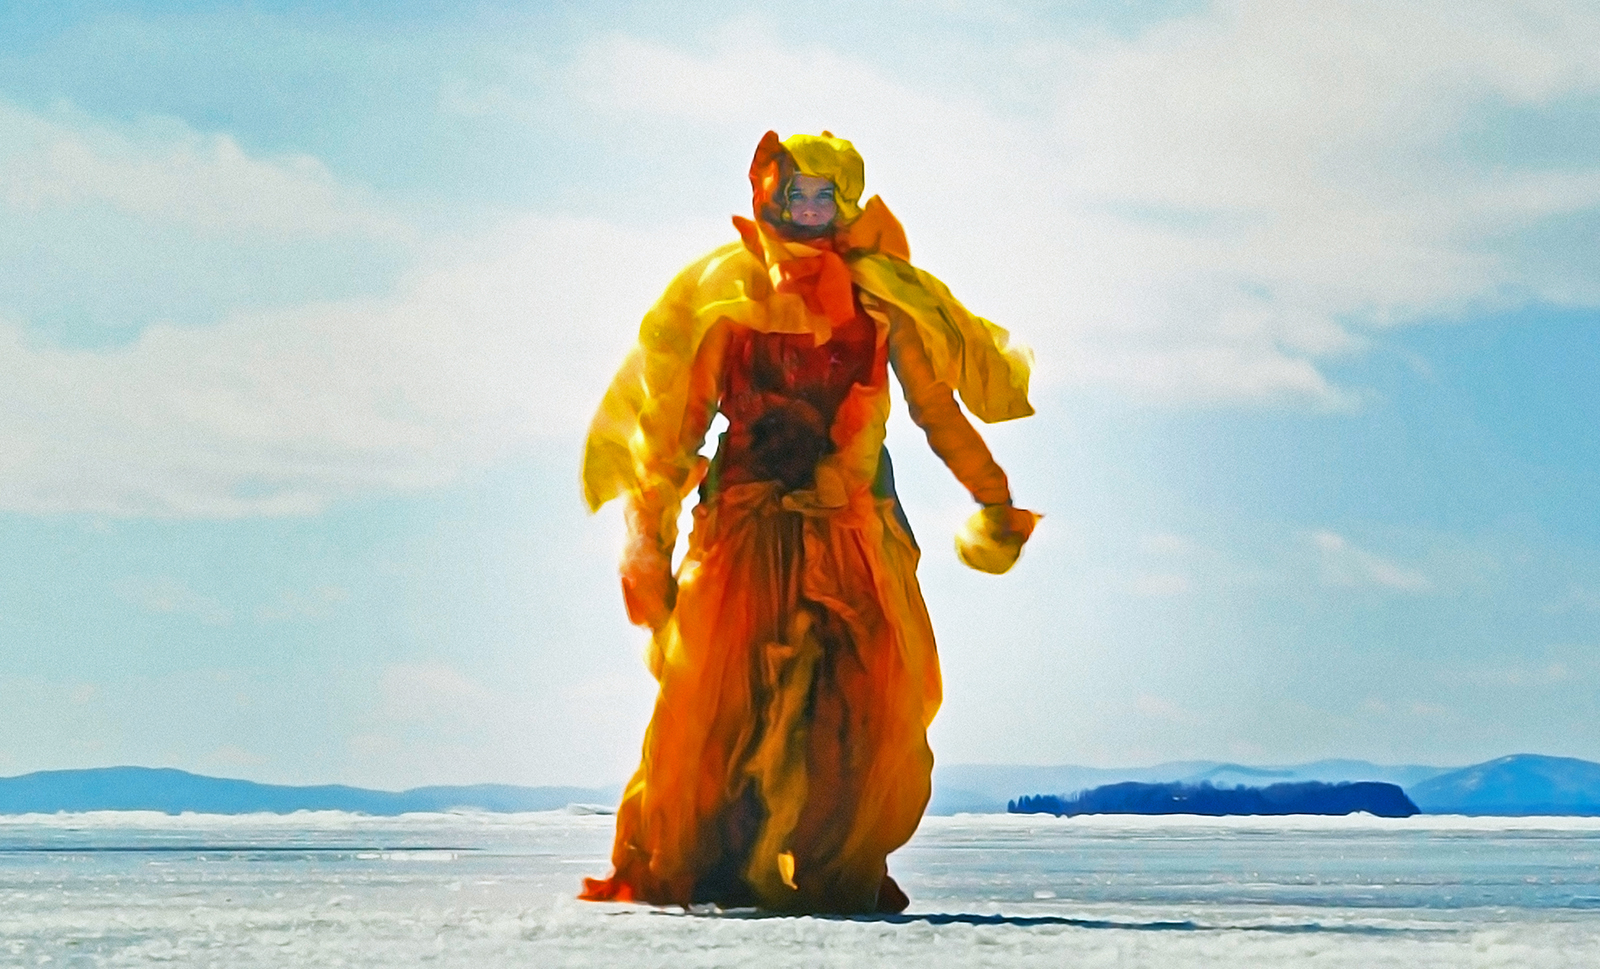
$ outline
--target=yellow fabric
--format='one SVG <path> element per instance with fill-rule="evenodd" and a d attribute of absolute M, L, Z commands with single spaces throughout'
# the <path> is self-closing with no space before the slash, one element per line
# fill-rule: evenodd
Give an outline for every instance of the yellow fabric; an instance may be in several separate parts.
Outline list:
<path fill-rule="evenodd" d="M 844 238 L 846 252 L 861 255 L 877 253 L 906 262 L 910 261 L 910 249 L 902 226 L 878 196 L 873 196 L 866 204 L 860 217 L 850 224 Z"/>
<path fill-rule="evenodd" d="M 682 428 L 690 394 L 692 364 L 709 328 L 723 316 L 718 306 L 750 306 L 745 323 L 763 329 L 781 329 L 799 298 L 767 300 L 772 290 L 761 267 L 738 242 L 719 248 L 682 270 L 642 320 L 638 342 L 613 379 L 592 421 L 586 442 L 582 472 L 585 499 L 592 512 L 620 495 L 645 491 L 644 482 L 667 482 L 682 495 L 691 486 L 692 457 L 703 442 L 684 441 L 674 429 Z"/>
<path fill-rule="evenodd" d="M 1025 543 L 1030 536 L 1040 516 L 1035 513 L 1003 504 L 985 506 L 970 516 L 956 536 L 957 555 L 963 563 L 976 570 L 992 574 L 1004 574 L 1015 564 Z"/>
<path fill-rule="evenodd" d="M 863 303 L 868 315 L 886 320 L 897 337 L 890 345 L 891 361 L 902 386 L 910 417 L 925 433 L 930 446 L 977 502 L 985 505 L 1002 504 L 1010 500 L 1009 483 L 1004 473 L 993 459 L 980 435 L 962 413 L 948 385 L 938 379 L 917 327 L 904 324 L 905 316 L 897 307 L 864 296 Z"/>
<path fill-rule="evenodd" d="M 984 508 L 957 541 L 961 560 L 984 571 L 1004 571 L 1015 559 L 1037 516 L 1012 507 L 1007 479 L 955 401 L 953 391 L 985 422 L 1031 414 L 1027 398 L 1028 357 L 1000 328 L 969 313 L 936 278 L 911 267 L 903 229 L 877 197 L 869 201 L 830 245 L 785 240 L 760 218 L 764 168 L 755 221 L 735 220 L 742 237 L 684 268 L 644 318 L 637 343 L 611 383 L 591 424 L 581 477 L 590 509 L 625 496 L 630 537 L 621 572 L 631 619 L 653 627 L 648 663 L 660 689 L 639 766 L 619 806 L 612 876 L 587 882 L 583 897 L 685 904 L 707 897 L 779 910 L 857 912 L 891 908 L 885 858 L 914 832 L 929 796 L 932 759 L 925 733 L 942 699 L 935 640 L 914 574 L 919 555 L 892 496 L 879 493 L 891 366 L 930 445 Z M 852 301 L 876 330 L 875 377 L 853 384 L 831 420 L 829 449 L 816 464 L 809 486 L 788 492 L 778 480 L 727 484 L 696 509 L 687 553 L 675 577 L 669 571 L 681 502 L 707 472 L 700 450 L 720 400 L 729 344 L 738 333 L 806 335 L 817 349 L 830 340 L 837 322 L 818 308 L 817 290 L 841 258 L 849 273 Z M 782 142 L 800 172 L 835 178 L 841 203 L 859 198 L 862 166 L 846 141 L 806 136 Z M 738 852 L 738 871 L 726 872 L 730 851 Z"/>
<path fill-rule="evenodd" d="M 704 441 L 682 440 L 670 430 L 681 427 L 689 390 L 689 373 L 700 344 L 713 325 L 723 320 L 763 332 L 813 333 L 824 343 L 832 326 L 825 316 L 809 312 L 798 295 L 775 293 L 768 266 L 739 241 L 719 248 L 681 271 L 641 323 L 639 343 L 614 378 L 590 426 L 582 470 L 585 498 L 592 511 L 621 494 L 640 490 L 644 481 L 667 481 L 679 489 L 680 499 L 691 485 L 694 462 L 685 458 L 682 447 L 693 442 L 693 454 Z M 1008 331 L 968 311 L 938 279 L 895 256 L 871 250 L 852 250 L 844 256 L 854 285 L 906 314 L 928 356 L 934 380 L 958 392 L 968 410 L 987 424 L 1032 415 L 1027 393 L 1032 354 L 1010 343 Z M 772 263 L 815 255 L 817 248 L 782 240 L 762 230 L 763 255 Z M 882 213 L 879 232 L 892 235 L 903 249 L 905 233 L 876 196 L 865 209 Z"/>
<path fill-rule="evenodd" d="M 932 758 L 923 735 L 939 704 L 940 688 L 932 630 L 914 583 L 916 550 L 890 517 L 871 504 L 835 515 L 790 513 L 771 485 L 753 484 L 728 489 L 714 508 L 698 507 L 674 617 L 656 636 L 660 690 L 639 771 L 631 781 L 618 814 L 617 878 L 640 900 L 688 903 L 695 880 L 722 845 L 705 823 L 746 779 L 753 781 L 768 812 L 744 873 L 763 907 L 775 910 L 871 911 L 889 853 L 913 833 L 926 803 Z M 860 664 L 834 677 L 874 714 L 832 770 L 807 770 L 807 731 L 836 732 L 846 723 L 802 723 L 826 641 L 812 626 L 811 613 L 793 608 L 796 597 L 824 603 L 845 620 Z M 794 844 L 806 808 L 826 788 L 840 791 L 852 808 L 849 828 Z M 797 588 L 775 595 L 751 595 L 750 588 L 772 588 L 788 565 L 804 559 Z M 785 879 L 783 853 L 794 859 Z"/>
<path fill-rule="evenodd" d="M 1023 348 L 1009 345 L 1009 332 L 989 321 L 971 314 L 938 279 L 906 262 L 880 254 L 868 254 L 850 262 L 852 279 L 862 290 L 898 307 L 914 321 L 938 380 L 957 391 L 970 412 L 988 424 L 1032 415 L 1033 411 L 1027 396 L 1032 354 Z"/>
<path fill-rule="evenodd" d="M 864 162 L 851 143 L 825 132 L 819 136 L 797 134 L 783 140 L 781 144 L 802 174 L 830 179 L 835 187 L 840 221 L 847 224 L 854 221 L 862 212 L 857 205 L 864 187 Z"/>

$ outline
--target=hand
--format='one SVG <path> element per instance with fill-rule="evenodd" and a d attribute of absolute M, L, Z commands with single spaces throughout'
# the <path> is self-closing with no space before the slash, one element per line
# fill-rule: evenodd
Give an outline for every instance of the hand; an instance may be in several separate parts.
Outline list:
<path fill-rule="evenodd" d="M 1005 503 L 985 506 L 971 516 L 956 536 L 956 548 L 958 556 L 963 563 L 976 570 L 992 574 L 1001 574 L 1009 570 L 1019 557 L 1022 547 L 1030 536 L 1040 515 Z"/>
<path fill-rule="evenodd" d="M 676 603 L 677 583 L 672 574 L 669 560 L 658 554 L 626 556 L 621 567 L 621 584 L 628 617 L 632 623 L 655 630 L 660 629 L 671 616 Z"/>

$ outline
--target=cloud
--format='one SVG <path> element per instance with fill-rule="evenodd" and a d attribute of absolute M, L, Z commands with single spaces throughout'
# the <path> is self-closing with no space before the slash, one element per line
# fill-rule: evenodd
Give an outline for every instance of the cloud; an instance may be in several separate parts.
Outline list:
<path fill-rule="evenodd" d="M 1512 4 L 1301 5 L 1233 0 L 1126 35 L 1041 30 L 1015 55 L 992 60 L 1001 97 L 977 73 L 934 87 L 914 68 L 789 42 L 761 21 L 731 22 L 689 47 L 616 33 L 582 44 L 559 79 L 546 69 L 529 97 L 565 105 L 604 135 L 615 166 L 685 177 L 682 143 L 727 162 L 725 193 L 694 182 L 694 194 L 737 199 L 743 159 L 761 130 L 834 130 L 855 140 L 868 160 L 869 182 L 906 222 L 918 262 L 1039 351 L 1039 387 L 1083 387 L 1163 404 L 1359 408 L 1364 394 L 1330 378 L 1330 364 L 1362 353 L 1384 327 L 1527 299 L 1600 300 L 1600 272 L 1581 264 L 1553 273 L 1529 241 L 1554 220 L 1600 217 L 1600 161 L 1582 156 L 1539 165 L 1467 150 L 1487 111 L 1543 109 L 1600 89 L 1600 15 L 1582 5 L 1551 3 L 1535 15 Z M 573 444 L 641 315 L 678 267 L 731 234 L 720 210 L 692 223 L 510 213 L 460 236 L 421 238 L 371 194 L 304 154 L 255 157 L 232 138 L 157 119 L 119 128 L 62 109 L 46 117 L 0 103 L 0 208 L 18 216 L 93 220 L 105 209 L 137 225 L 118 245 L 160 265 L 148 300 L 101 299 L 93 313 L 131 319 L 120 345 L 91 352 L 40 342 L 38 318 L 60 294 L 0 301 L 0 510 L 203 517 L 314 513 L 346 495 L 433 487 L 518 448 Z M 253 251 L 220 249 L 223 240 L 275 240 L 341 277 L 358 257 L 315 248 L 338 236 L 365 250 L 399 245 L 410 267 L 352 293 L 263 278 L 248 294 L 220 288 L 205 312 L 173 301 L 251 270 Z M 582 199 L 618 170 L 558 172 Z M 72 267 L 107 287 L 122 267 Z M 184 249 L 156 245 L 150 226 L 182 234 Z M 1414 572 L 1362 580 L 1404 589 Z M 176 325 L 185 312 L 212 326 Z"/>
<path fill-rule="evenodd" d="M 1197 551 L 1197 545 L 1187 536 L 1170 532 L 1152 532 L 1140 536 L 1138 545 L 1141 551 L 1152 556 L 1169 557 L 1182 557 Z"/>
<path fill-rule="evenodd" d="M 208 625 L 226 625 L 232 622 L 232 612 L 216 599 L 200 594 L 177 579 L 165 576 L 152 577 L 128 577 L 113 584 L 113 591 L 123 600 L 149 613 L 193 616 Z"/>
<path fill-rule="evenodd" d="M 16 324 L 0 323 L 0 434 L 9 444 L 0 458 L 0 508 L 25 512 L 88 511 L 106 514 L 202 517 L 315 513 L 337 497 L 369 491 L 409 490 L 447 483 L 465 467 L 493 460 L 515 447 L 574 435 L 583 426 L 648 307 L 682 255 L 655 233 L 623 230 L 592 220 L 526 218 L 429 253 L 393 296 L 236 313 L 211 328 L 150 325 L 130 345 L 100 352 L 35 345 Z"/>
<path fill-rule="evenodd" d="M 1127 35 L 1041 33 L 1013 49 L 988 51 L 1002 93 L 933 94 L 921 78 L 814 45 L 797 47 L 760 22 L 732 23 L 695 51 L 622 35 L 592 46 L 573 71 L 594 109 L 648 124 L 662 118 L 711 132 L 831 129 L 855 140 L 868 160 L 869 181 L 905 219 L 920 262 L 949 277 L 958 293 L 1038 347 L 1045 379 L 1169 403 L 1259 403 L 1346 409 L 1361 405 L 1361 393 L 1331 381 L 1327 364 L 1361 353 L 1384 327 L 1529 300 L 1600 300 L 1600 274 L 1593 265 L 1555 274 L 1527 255 L 1528 238 L 1551 220 L 1594 215 L 1600 207 L 1600 159 L 1576 157 L 1559 169 L 1473 153 L 1468 143 L 1494 110 L 1543 105 L 1600 91 L 1600 14 L 1587 4 L 1413 3 L 1400 8 L 1354 1 L 1317 5 L 1233 0 Z M 1004 96 L 1019 79 L 1036 90 L 1031 103 Z M 1547 125 L 1597 122 L 1583 111 Z"/>
<path fill-rule="evenodd" d="M 387 210 L 359 183 L 335 177 L 321 161 L 304 154 L 253 155 L 227 133 L 201 133 L 174 119 L 148 116 L 122 123 L 92 118 L 64 104 L 39 114 L 0 99 L 0 280 L 0 324 L 8 320 L 25 331 L 30 342 L 75 347 L 124 345 L 148 325 L 206 326 L 253 307 L 291 306 L 389 290 L 419 239 L 416 231 L 394 211 Z"/>
<path fill-rule="evenodd" d="M 143 220 L 179 225 L 203 234 L 301 239 L 347 235 L 395 239 L 411 235 L 406 223 L 381 211 L 364 193 L 338 182 L 317 158 L 299 153 L 268 159 L 251 157 L 227 134 L 202 134 L 172 120 L 153 119 L 131 134 L 64 109 L 51 119 L 0 101 L 0 201 L 14 209 L 33 211 L 49 208 L 81 210 L 100 204 Z"/>
<path fill-rule="evenodd" d="M 1411 718 L 1435 721 L 1460 720 L 1450 707 L 1437 703 L 1419 700 L 1390 702 L 1376 697 L 1369 697 L 1361 705 L 1361 710 L 1368 715 L 1390 719 Z"/>
<path fill-rule="evenodd" d="M 1239 0 L 1164 24 L 1129 41 L 1108 41 L 1064 56 L 1072 66 L 1054 110 L 1055 130 L 1073 160 L 1065 177 L 1081 200 L 1099 199 L 1131 244 L 1110 269 L 1121 284 L 1147 289 L 1152 305 L 1144 327 L 1094 326 L 1094 339 L 1115 346 L 1140 329 L 1178 341 L 1173 354 L 1192 353 L 1171 330 L 1196 326 L 1196 340 L 1211 353 L 1230 351 L 1277 364 L 1277 385 L 1291 397 L 1328 402 L 1321 363 L 1360 350 L 1372 329 L 1495 303 L 1572 295 L 1496 246 L 1550 218 L 1600 207 L 1600 164 L 1591 158 L 1566 171 L 1522 170 L 1500 158 L 1489 164 L 1466 156 L 1460 143 L 1489 104 L 1539 101 L 1600 88 L 1600 64 L 1593 55 L 1600 17 L 1583 4 L 1546 4 L 1538 14 L 1514 4 L 1408 4 L 1401 8 L 1359 2 L 1303 5 Z M 1190 371 L 1228 374 L 1238 396 L 1261 396 L 1269 384 L 1248 380 L 1249 368 L 1198 363 Z M 1592 266 L 1587 285 L 1591 300 L 1600 288 Z M 1182 390 L 1176 373 L 1163 382 Z"/>
<path fill-rule="evenodd" d="M 504 699 L 493 691 L 442 662 L 391 665 L 384 670 L 379 681 L 381 703 L 380 712 L 388 721 L 401 723 L 439 721 L 492 721 L 503 707 Z"/>
<path fill-rule="evenodd" d="M 610 783 L 632 769 L 656 684 L 641 667 L 571 679 L 552 691 L 550 677 L 528 677 L 525 671 L 488 680 L 466 674 L 456 665 L 435 659 L 389 665 L 378 678 L 378 702 L 365 713 L 363 729 L 347 738 L 352 770 L 360 777 L 387 777 L 386 784 L 465 783 L 488 781 L 531 783 Z"/>
<path fill-rule="evenodd" d="M 1342 536 L 1330 531 L 1322 530 L 1310 534 L 1310 541 L 1319 552 L 1323 581 L 1330 585 L 1354 587 L 1376 587 L 1396 592 L 1419 593 L 1431 591 L 1435 585 L 1427 576 L 1352 545 Z"/>
<path fill-rule="evenodd" d="M 1148 694 L 1142 694 L 1135 700 L 1135 707 L 1140 714 L 1149 719 L 1165 723 L 1183 726 L 1194 726 L 1203 722 L 1203 718 L 1168 699 Z"/>
<path fill-rule="evenodd" d="M 1565 595 L 1546 606 L 1546 611 L 1554 613 L 1570 612 L 1571 611 L 1600 612 L 1600 590 L 1575 582 L 1569 584 Z"/>
<path fill-rule="evenodd" d="M 1431 720 L 1451 720 L 1456 719 L 1454 711 L 1444 705 L 1421 701 L 1411 703 L 1410 712 L 1415 717 Z"/>
<path fill-rule="evenodd" d="M 1440 670 L 1439 677 L 1446 682 L 1457 681 L 1500 688 L 1543 687 L 1572 682 L 1580 677 L 1569 664 L 1561 661 L 1552 661 L 1541 664 L 1533 663 L 1493 666 L 1482 666 Z"/>
<path fill-rule="evenodd" d="M 1257 588 L 1280 582 L 1282 578 L 1259 563 L 1232 551 L 1201 543 L 1191 536 L 1158 530 L 1138 535 L 1136 543 L 1137 554 L 1126 582 L 1126 589 L 1135 596 L 1145 598 L 1175 598 L 1199 591 L 1214 594 L 1223 590 L 1245 587 Z"/>
<path fill-rule="evenodd" d="M 212 770 L 241 770 L 258 768 L 267 763 L 267 758 L 234 744 L 224 744 L 202 757 L 199 762 L 205 768 Z"/>
<path fill-rule="evenodd" d="M 329 616 L 335 607 L 349 598 L 349 589 L 335 585 L 324 585 L 303 592 L 296 590 L 284 590 L 274 602 L 258 607 L 255 614 L 256 620 L 263 623 L 302 620 L 317 620 Z"/>
<path fill-rule="evenodd" d="M 1189 575 L 1179 572 L 1138 572 L 1131 579 L 1130 588 L 1134 595 L 1146 598 L 1170 598 L 1185 595 L 1191 591 L 1192 583 Z"/>

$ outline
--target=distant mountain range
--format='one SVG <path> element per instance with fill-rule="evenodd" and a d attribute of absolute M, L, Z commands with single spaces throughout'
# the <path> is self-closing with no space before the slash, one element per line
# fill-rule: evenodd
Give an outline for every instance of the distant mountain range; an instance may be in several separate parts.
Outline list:
<path fill-rule="evenodd" d="M 1205 781 L 1199 784 L 1123 782 L 1097 787 L 1067 798 L 1058 795 L 1024 796 L 1008 803 L 1008 813 L 1070 816 L 1101 814 L 1248 816 L 1318 815 L 1339 816 L 1360 813 L 1396 818 L 1415 816 L 1420 811 L 1399 786 L 1388 782 L 1364 781 L 1329 783 L 1314 781 L 1280 782 L 1262 786 L 1217 787 Z"/>
<path fill-rule="evenodd" d="M 1413 765 L 1387 766 L 1356 760 L 1331 759 L 1290 766 L 1253 767 L 1216 761 L 1180 761 L 1139 768 L 1096 768 L 1076 766 L 954 765 L 935 768 L 934 791 L 928 814 L 1004 813 L 1008 801 L 1021 795 L 1053 794 L 1069 795 L 1100 786 L 1124 782 L 1197 784 L 1208 782 L 1215 786 L 1264 786 L 1276 783 L 1317 781 L 1326 783 L 1377 781 L 1396 784 L 1409 793 L 1411 786 L 1451 772 L 1454 768 Z"/>
<path fill-rule="evenodd" d="M 75 812 L 105 810 L 145 810 L 174 814 L 186 812 L 226 814 L 256 813 L 289 813 L 299 810 L 337 810 L 381 816 L 463 809 L 508 812 L 554 810 L 573 804 L 615 806 L 621 788 L 527 787 L 490 785 L 424 787 L 392 792 L 336 785 L 314 786 L 285 786 L 203 776 L 169 768 L 115 767 L 91 769 L 47 771 L 0 779 L 0 814 Z"/>
<path fill-rule="evenodd" d="M 1518 754 L 1463 768 L 1410 765 L 1388 766 L 1353 760 L 1326 760 L 1292 766 L 1256 767 L 1213 761 L 1172 762 L 1143 768 L 1113 769 L 1076 766 L 954 765 L 937 767 L 928 814 L 1004 813 L 1008 801 L 1025 795 L 1071 795 L 1093 788 L 1126 781 L 1260 787 L 1278 783 L 1379 781 L 1399 785 L 1424 814 L 1600 816 L 1600 764 L 1578 759 Z M 0 814 L 75 812 L 101 810 L 145 810 L 169 813 L 288 813 L 299 810 L 338 810 L 382 816 L 461 809 L 501 812 L 553 810 L 575 805 L 606 809 L 618 803 L 621 787 L 529 787 L 506 785 L 436 786 L 393 792 L 337 785 L 285 786 L 203 776 L 169 768 L 113 767 L 96 769 L 43 771 L 0 780 Z"/>
<path fill-rule="evenodd" d="M 1407 788 L 1407 792 L 1424 813 L 1514 816 L 1549 815 L 1600 816 L 1600 764 L 1578 759 L 1521 754 L 1509 756 L 1442 774 Z"/>
<path fill-rule="evenodd" d="M 953 765 L 936 769 L 929 814 L 1004 812 L 1008 800 L 1024 795 L 1072 795 L 1093 788 L 1128 781 L 1156 784 L 1174 783 L 1261 787 L 1277 783 L 1317 781 L 1330 783 L 1376 781 L 1398 784 L 1423 813 L 1510 816 L 1551 815 L 1600 816 L 1600 764 L 1577 759 L 1518 754 L 1463 768 L 1412 765 L 1384 766 L 1356 760 L 1326 760 L 1292 766 L 1256 767 L 1209 761 L 1171 762 L 1144 768 L 1112 769 L 1071 766 Z"/>

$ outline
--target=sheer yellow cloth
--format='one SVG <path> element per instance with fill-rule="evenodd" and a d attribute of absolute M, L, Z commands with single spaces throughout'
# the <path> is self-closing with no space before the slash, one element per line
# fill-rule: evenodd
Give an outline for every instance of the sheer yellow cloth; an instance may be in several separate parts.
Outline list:
<path fill-rule="evenodd" d="M 660 688 L 641 763 L 619 807 L 612 876 L 587 882 L 584 897 L 670 903 L 753 904 L 776 910 L 856 912 L 899 908 L 905 899 L 886 877 L 885 857 L 913 833 L 928 798 L 932 759 L 924 734 L 942 698 L 934 639 L 914 573 L 919 553 L 898 509 L 884 445 L 891 366 L 929 443 L 983 507 L 956 539 L 961 559 L 975 568 L 1002 573 L 1015 561 L 1038 516 L 1012 506 L 1007 479 L 953 397 L 984 422 L 1027 416 L 1029 358 L 999 327 L 968 312 L 937 279 L 911 266 L 903 229 L 876 196 L 860 207 L 861 161 L 848 143 L 825 134 L 779 141 L 769 132 L 752 167 L 756 220 L 734 219 L 741 236 L 683 269 L 644 318 L 637 343 L 609 387 L 590 428 L 583 464 L 584 494 L 591 509 L 623 496 L 630 535 L 621 574 L 631 618 L 654 629 L 647 661 Z M 785 237 L 774 197 L 792 172 L 825 176 L 837 185 L 841 227 L 826 240 Z M 817 456 L 800 474 L 767 471 L 757 453 L 774 420 Z M 670 566 L 681 503 L 698 484 L 702 493 L 685 557 L 674 578 Z M 699 455 L 712 418 L 721 409 L 731 423 L 713 466 Z M 851 381 L 830 383 L 830 374 L 852 365 Z M 768 446 L 769 462 L 800 452 Z M 790 364 L 763 377 L 766 360 Z"/>

